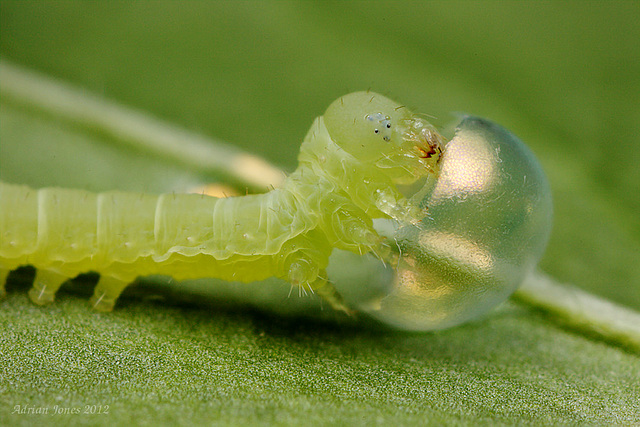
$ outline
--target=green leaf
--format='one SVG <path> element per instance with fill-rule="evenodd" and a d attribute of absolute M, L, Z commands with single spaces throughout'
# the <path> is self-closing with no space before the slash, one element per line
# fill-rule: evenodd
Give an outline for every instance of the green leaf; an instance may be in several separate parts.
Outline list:
<path fill-rule="evenodd" d="M 639 5 L 625 2 L 540 4 L 482 3 L 208 3 L 0 2 L 0 52 L 4 58 L 86 89 L 75 101 L 114 109 L 91 116 L 75 102 L 52 108 L 7 91 L 7 68 L 0 69 L 0 179 L 37 186 L 60 185 L 97 190 L 116 188 L 149 191 L 180 190 L 218 177 L 260 187 L 226 168 L 230 161 L 208 163 L 188 155 L 196 145 L 215 157 L 239 155 L 233 148 L 218 152 L 197 134 L 214 136 L 292 170 L 300 141 L 313 120 L 336 97 L 350 91 L 371 87 L 437 116 L 444 125 L 451 110 L 488 116 L 510 128 L 531 146 L 547 169 L 555 195 L 556 227 L 542 268 L 556 278 L 628 306 L 627 311 L 582 291 L 564 288 L 537 276 L 510 302 L 476 323 L 432 334 L 405 334 L 379 329 L 362 321 L 344 320 L 308 299 L 287 298 L 289 288 L 248 289 L 230 285 L 211 289 L 209 281 L 164 285 L 161 278 L 151 278 L 108 315 L 90 312 L 82 295 L 62 292 L 54 306 L 33 307 L 25 298 L 31 272 L 22 270 L 11 276 L 8 298 L 0 303 L 0 352 L 4 359 L 0 380 L 0 419 L 10 425 L 55 424 L 249 424 L 389 424 L 633 424 L 640 421 L 640 363 L 636 342 L 640 301 L 639 155 L 640 89 Z M 109 414 L 52 414 L 56 407 L 61 411 L 109 409 Z M 131 136 L 131 127 L 107 127 L 129 116 L 139 136 Z M 104 101 L 103 97 L 133 106 L 143 117 Z M 76 282 L 80 289 L 90 289 L 91 277 Z M 171 152 L 177 138 L 182 138 L 185 150 Z M 48 415 L 28 414 L 47 407 Z M 165 137 L 175 142 L 155 144 Z"/>

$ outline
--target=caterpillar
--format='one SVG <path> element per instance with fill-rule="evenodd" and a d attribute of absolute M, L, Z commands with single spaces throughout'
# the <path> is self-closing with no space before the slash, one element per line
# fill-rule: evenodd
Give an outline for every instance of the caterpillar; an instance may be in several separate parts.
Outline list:
<path fill-rule="evenodd" d="M 278 188 L 266 194 L 224 198 L 185 194 L 165 194 L 157 196 L 117 192 L 94 194 L 84 191 L 55 188 L 46 188 L 35 191 L 26 187 L 3 183 L 0 188 L 0 265 L 4 273 L 21 265 L 30 264 L 38 269 L 30 297 L 37 304 L 50 303 L 62 283 L 85 271 L 97 271 L 101 276 L 91 301 L 95 310 L 110 311 L 123 289 L 139 275 L 166 274 L 180 280 L 201 277 L 213 277 L 226 280 L 255 281 L 274 276 L 323 296 L 336 308 L 346 309 L 327 281 L 325 270 L 332 247 L 363 253 L 374 251 L 380 240 L 372 226 L 372 218 L 385 216 L 404 221 L 416 221 L 423 211 L 411 205 L 395 188 L 396 183 L 416 181 L 421 175 L 434 171 L 441 151 L 441 138 L 432 126 L 400 105 L 380 95 L 362 92 L 345 96 L 330 106 L 323 117 L 317 119 L 302 144 L 298 169 Z"/>
<path fill-rule="evenodd" d="M 101 274 L 89 303 L 98 311 L 111 311 L 122 291 L 138 277 L 155 274 L 167 275 L 179 280 L 205 277 L 242 282 L 253 282 L 275 277 L 323 298 L 334 308 L 351 314 L 354 307 L 391 325 L 406 329 L 423 330 L 449 327 L 479 315 L 509 296 L 538 261 L 548 238 L 551 221 L 551 204 L 548 184 L 533 154 L 508 131 L 484 119 L 465 118 L 448 144 L 429 122 L 402 105 L 374 92 L 356 92 L 335 100 L 321 117 L 316 118 L 301 145 L 298 168 L 277 188 L 263 194 L 218 198 L 197 194 L 143 194 L 114 191 L 101 193 L 59 188 L 32 189 L 22 185 L 0 183 L 0 280 L 2 293 L 8 272 L 22 265 L 33 265 L 38 271 L 28 297 L 37 305 L 52 303 L 61 284 L 89 270 Z M 354 298 L 348 283 L 369 281 L 374 285 Z M 354 272 L 376 276 L 353 277 Z"/>

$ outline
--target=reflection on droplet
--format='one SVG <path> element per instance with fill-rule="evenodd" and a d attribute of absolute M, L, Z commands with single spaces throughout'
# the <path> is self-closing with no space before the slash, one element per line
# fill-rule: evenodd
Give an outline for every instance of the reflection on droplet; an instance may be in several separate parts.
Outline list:
<path fill-rule="evenodd" d="M 456 234 L 437 231 L 428 231 L 420 234 L 419 241 L 419 245 L 441 258 L 450 259 L 454 259 L 458 264 L 486 271 L 489 271 L 493 266 L 492 254 L 477 243 Z"/>
<path fill-rule="evenodd" d="M 494 181 L 499 158 L 495 150 L 485 145 L 465 144 L 453 144 L 446 148 L 442 163 L 447 163 L 447 167 L 441 171 L 435 191 L 441 197 L 451 197 L 486 191 Z"/>

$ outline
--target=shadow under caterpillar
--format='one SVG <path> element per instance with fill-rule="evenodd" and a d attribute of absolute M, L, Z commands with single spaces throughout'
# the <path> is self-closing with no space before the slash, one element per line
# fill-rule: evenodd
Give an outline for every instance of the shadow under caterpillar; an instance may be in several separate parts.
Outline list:
<path fill-rule="evenodd" d="M 536 264 L 543 251 L 550 229 L 551 206 L 548 185 L 533 155 L 516 138 L 490 123 L 471 119 L 445 148 L 445 142 L 432 125 L 396 102 L 372 92 L 356 92 L 334 101 L 322 117 L 317 118 L 303 141 L 297 170 L 278 188 L 264 194 L 222 198 L 193 194 L 142 194 L 113 191 L 98 194 L 85 191 L 57 188 L 31 189 L 26 186 L 0 183 L 0 279 L 2 294 L 8 272 L 22 265 L 32 265 L 38 270 L 29 297 L 37 304 L 51 303 L 62 283 L 88 270 L 101 274 L 90 303 L 97 310 L 110 312 L 122 291 L 139 276 L 159 274 L 172 276 L 178 280 L 205 277 L 252 283 L 275 276 L 327 300 L 335 309 L 351 312 L 352 308 L 370 313 L 389 324 L 408 329 L 432 329 L 452 326 L 485 311 L 508 296 Z M 394 274 L 373 290 L 366 290 L 354 300 L 337 291 L 334 282 L 349 283 L 349 266 L 364 262 L 372 265 L 358 270 L 371 272 L 390 265 Z M 474 139 L 486 142 L 458 153 L 464 132 L 474 131 Z M 463 162 L 470 151 L 477 162 Z M 492 207 L 498 199 L 503 207 Z"/>

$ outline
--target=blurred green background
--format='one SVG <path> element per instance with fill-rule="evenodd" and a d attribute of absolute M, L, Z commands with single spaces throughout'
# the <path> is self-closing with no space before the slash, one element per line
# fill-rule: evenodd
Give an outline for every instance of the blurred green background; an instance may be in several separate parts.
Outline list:
<path fill-rule="evenodd" d="M 341 94 L 369 88 L 385 94 L 433 117 L 441 127 L 453 120 L 452 112 L 465 112 L 491 118 L 519 135 L 535 152 L 549 176 L 555 200 L 555 229 L 541 268 L 550 275 L 630 307 L 640 310 L 640 42 L 640 3 L 636 1 L 496 2 L 447 1 L 423 2 L 248 2 L 0 1 L 0 53 L 3 57 L 184 127 L 236 145 L 287 170 L 294 169 L 298 147 L 313 119 Z M 46 123 L 33 124 L 28 114 L 10 105 L 3 105 L 0 176 L 4 180 L 35 185 L 73 185 L 100 190 L 110 188 L 170 189 L 172 180 L 195 181 L 198 177 L 169 164 L 156 164 L 117 147 L 77 145 Z M 456 420 L 473 420 L 473 411 L 462 415 Z"/>
<path fill-rule="evenodd" d="M 188 128 L 238 145 L 292 171 L 300 142 L 315 116 L 320 115 L 332 100 L 347 92 L 371 88 L 435 117 L 441 126 L 452 121 L 451 112 L 466 112 L 491 118 L 515 132 L 532 147 L 547 171 L 553 188 L 556 208 L 555 230 L 542 268 L 560 280 L 570 282 L 632 307 L 640 308 L 640 60 L 640 6 L 638 2 L 130 2 L 2 1 L 0 53 L 9 59 Z M 20 171 L 20 181 L 43 186 L 64 179 L 74 184 L 73 170 L 60 173 L 55 162 L 41 162 L 35 183 L 26 171 Z M 50 145 L 50 155 L 65 163 L 63 154 Z M 124 185 L 117 177 L 103 184 L 106 188 Z M 12 181 L 19 179 L 6 171 L 1 178 Z M 83 169 L 76 180 L 87 179 Z"/>

